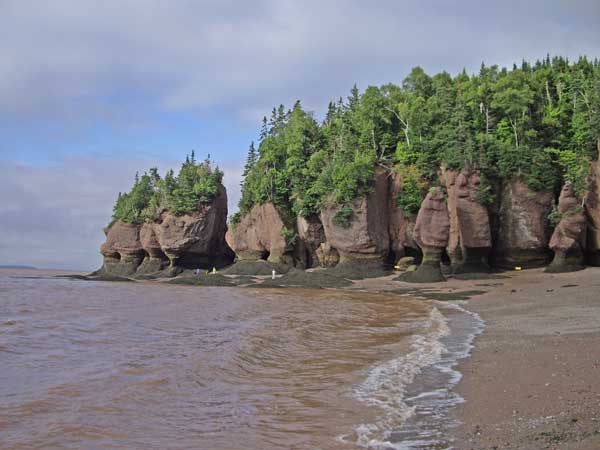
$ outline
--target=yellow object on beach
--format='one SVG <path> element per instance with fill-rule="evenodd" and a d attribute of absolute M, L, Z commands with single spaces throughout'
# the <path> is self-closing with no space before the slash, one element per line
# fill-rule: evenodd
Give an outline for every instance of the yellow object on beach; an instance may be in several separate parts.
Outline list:
<path fill-rule="evenodd" d="M 515 271 L 521 271 L 522 269 L 522 267 L 518 266 L 516 266 L 515 269 Z"/>
<path fill-rule="evenodd" d="M 216 267 L 213 267 L 212 272 L 214 274 L 217 272 Z"/>
<path fill-rule="evenodd" d="M 400 270 L 400 266 L 396 265 L 394 267 L 395 270 Z"/>

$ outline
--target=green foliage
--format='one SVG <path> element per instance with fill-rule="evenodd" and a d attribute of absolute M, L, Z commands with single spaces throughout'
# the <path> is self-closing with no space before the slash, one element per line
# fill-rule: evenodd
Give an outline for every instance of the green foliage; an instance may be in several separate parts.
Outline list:
<path fill-rule="evenodd" d="M 217 196 L 222 180 L 223 174 L 218 167 L 213 168 L 212 162 L 208 159 L 201 163 L 196 163 L 193 151 L 191 155 L 187 157 L 176 177 L 171 169 L 162 180 L 155 167 L 140 177 L 136 174 L 134 185 L 129 193 L 120 193 L 113 209 L 111 225 L 118 220 L 136 224 L 157 219 L 164 210 L 169 210 L 176 215 L 182 215 L 197 210 L 200 204 L 211 202 Z"/>
<path fill-rule="evenodd" d="M 562 215 L 559 211 L 557 205 L 554 205 L 552 209 L 548 215 L 548 218 L 550 225 L 555 228 L 562 219 Z"/>
<path fill-rule="evenodd" d="M 523 62 L 511 70 L 482 64 L 479 74 L 471 75 L 463 72 L 455 76 L 443 72 L 430 76 L 420 67 L 413 69 L 400 85 L 369 86 L 362 94 L 355 85 L 347 98 L 329 102 L 325 118 L 320 125 L 297 103 L 287 113 L 284 107 L 273 108 L 270 120 L 264 119 L 257 153 L 251 149 L 245 169 L 240 210 L 243 214 L 254 205 L 270 201 L 287 214 L 307 216 L 320 212 L 326 205 L 347 206 L 356 198 L 371 191 L 376 166 L 403 171 L 403 192 L 397 202 L 407 214 L 416 214 L 428 186 L 439 184 L 438 173 L 441 166 L 455 170 L 479 170 L 483 175 L 475 197 L 482 205 L 496 202 L 497 187 L 506 179 L 519 178 L 535 191 L 554 190 L 565 180 L 572 181 L 579 193 L 583 189 L 589 168 L 588 160 L 597 156 L 597 140 L 600 135 L 600 63 L 583 57 L 574 63 L 560 57 L 548 58 L 533 63 Z"/>
<path fill-rule="evenodd" d="M 398 197 L 398 206 L 409 216 L 413 216 L 417 214 L 424 199 L 427 191 L 427 187 L 428 183 L 424 180 L 422 175 L 414 164 L 409 166 L 400 166 L 398 170 L 401 176 L 402 183 L 401 186 L 401 193 Z"/>
<path fill-rule="evenodd" d="M 547 153 L 556 157 L 556 161 L 562 170 L 564 181 L 570 182 L 579 198 L 583 198 L 587 189 L 587 180 L 590 173 L 591 167 L 589 160 L 582 155 L 572 150 L 561 150 L 550 148 L 546 148 Z"/>
<path fill-rule="evenodd" d="M 496 200 L 494 185 L 489 178 L 483 172 L 480 178 L 480 183 L 475 193 L 475 200 L 479 203 L 483 205 L 489 205 L 493 204 Z"/>
<path fill-rule="evenodd" d="M 206 159 L 203 163 L 197 164 L 193 159 L 188 161 L 184 162 L 177 177 L 173 190 L 167 193 L 167 200 L 168 208 L 176 215 L 182 215 L 197 210 L 199 205 L 205 203 L 209 203 L 216 197 L 222 180 L 223 174 L 218 168 L 213 169 L 210 161 Z"/>
<path fill-rule="evenodd" d="M 229 220 L 229 224 L 234 230 L 237 224 L 239 224 L 241 220 L 241 216 L 242 216 L 240 211 L 237 211 L 237 212 L 231 215 Z"/>
<path fill-rule="evenodd" d="M 291 228 L 284 227 L 281 232 L 282 236 L 285 240 L 288 247 L 292 247 L 295 243 L 298 237 L 297 233 Z"/>
<path fill-rule="evenodd" d="M 336 225 L 343 227 L 349 227 L 351 219 L 353 212 L 352 208 L 348 206 L 343 206 L 335 213 L 331 221 Z"/>

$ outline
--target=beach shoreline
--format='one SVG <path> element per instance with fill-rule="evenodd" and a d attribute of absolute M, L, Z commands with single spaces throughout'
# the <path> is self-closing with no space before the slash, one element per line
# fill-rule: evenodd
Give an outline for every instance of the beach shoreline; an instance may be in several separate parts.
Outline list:
<path fill-rule="evenodd" d="M 467 309 L 479 315 L 487 323 L 484 331 L 476 340 L 470 357 L 461 361 L 457 367 L 463 376 L 456 390 L 466 401 L 455 409 L 454 414 L 461 424 L 455 431 L 454 448 L 462 450 L 497 449 L 541 449 L 594 450 L 600 447 L 600 269 L 589 268 L 578 272 L 559 274 L 547 274 L 537 269 L 510 274 L 510 279 L 486 293 L 475 296 L 468 302 Z"/>
<path fill-rule="evenodd" d="M 515 272 L 505 272 L 475 279 L 450 278 L 446 283 L 412 284 L 395 281 L 395 275 L 353 281 L 352 286 L 340 290 L 391 293 L 432 300 L 459 300 L 462 307 L 485 321 L 483 333 L 476 337 L 473 350 L 454 367 L 463 376 L 453 391 L 465 400 L 451 411 L 451 419 L 460 424 L 451 431 L 454 449 L 465 450 L 500 449 L 542 449 L 597 450 L 600 446 L 600 297 L 600 268 L 589 268 L 578 272 L 559 274 L 545 274 L 541 268 Z"/>

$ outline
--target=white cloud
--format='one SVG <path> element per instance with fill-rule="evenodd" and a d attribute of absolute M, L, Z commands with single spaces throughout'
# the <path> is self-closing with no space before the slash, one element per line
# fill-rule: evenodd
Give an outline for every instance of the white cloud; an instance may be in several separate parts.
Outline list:
<path fill-rule="evenodd" d="M 29 111 L 52 107 L 69 98 L 90 98 L 126 91 L 142 93 L 164 108 L 209 108 L 219 105 L 243 116 L 249 111 L 300 98 L 312 108 L 323 108 L 329 98 L 345 94 L 355 80 L 362 84 L 401 80 L 413 65 L 420 64 L 431 70 L 446 69 L 457 72 L 464 66 L 475 70 L 482 60 L 510 64 L 514 59 L 543 57 L 548 52 L 576 56 L 584 52 L 596 57 L 600 49 L 600 34 L 597 29 L 600 13 L 598 3 L 593 1 L 508 1 L 497 3 L 474 1 L 391 1 L 367 2 L 346 0 L 330 1 L 291 1 L 269 0 L 250 2 L 222 1 L 153 1 L 129 0 L 94 2 L 87 0 L 56 0 L 51 2 L 5 0 L 0 3 L 0 28 L 5 39 L 0 40 L 0 109 Z"/>

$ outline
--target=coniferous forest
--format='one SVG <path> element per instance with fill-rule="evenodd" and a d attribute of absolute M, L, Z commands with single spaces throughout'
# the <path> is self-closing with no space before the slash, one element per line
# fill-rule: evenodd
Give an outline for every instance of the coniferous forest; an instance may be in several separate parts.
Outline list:
<path fill-rule="evenodd" d="M 233 224 L 255 204 L 272 201 L 284 216 L 307 216 L 320 211 L 326 201 L 342 206 L 336 218 L 343 223 L 347 204 L 370 189 L 376 165 L 402 173 L 403 191 L 399 205 L 409 215 L 416 214 L 429 187 L 441 184 L 438 178 L 439 168 L 479 170 L 483 176 L 476 196 L 482 204 L 494 203 L 501 179 L 518 177 L 534 190 L 558 190 L 564 181 L 570 181 L 580 193 L 584 190 L 590 158 L 597 158 L 597 139 L 600 134 L 600 62 L 583 57 L 573 63 L 562 57 L 548 57 L 532 64 L 525 61 L 509 69 L 482 64 L 478 74 L 470 75 L 464 71 L 454 77 L 446 72 L 430 75 L 416 66 L 399 86 L 391 83 L 379 87 L 371 86 L 361 93 L 355 85 L 347 98 L 330 102 L 324 120 L 320 123 L 297 101 L 289 111 L 283 105 L 273 109 L 270 119 L 263 119 L 258 148 L 251 144 L 245 168 L 239 211 L 232 219 Z"/>
<path fill-rule="evenodd" d="M 136 224 L 157 219 L 162 211 L 168 210 L 178 216 L 196 210 L 199 203 L 210 203 L 216 196 L 224 173 L 208 159 L 198 163 L 193 152 L 187 157 L 176 177 L 172 169 L 161 179 L 157 168 L 152 168 L 141 176 L 136 174 L 132 189 L 128 192 L 119 194 L 113 209 L 111 225 L 119 220 L 127 223 Z"/>

